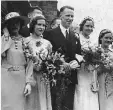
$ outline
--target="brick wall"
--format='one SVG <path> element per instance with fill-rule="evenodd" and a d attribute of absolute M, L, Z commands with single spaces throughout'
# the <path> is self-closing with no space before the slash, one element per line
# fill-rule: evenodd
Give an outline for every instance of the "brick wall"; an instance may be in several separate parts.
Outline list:
<path fill-rule="evenodd" d="M 29 3 L 33 6 L 39 6 L 43 11 L 44 16 L 45 16 L 48 23 L 49 24 L 50 24 L 51 20 L 57 16 L 57 2 L 59 1 L 55 0 L 50 1 L 52 0 L 37 0 L 35 1 L 29 0 L 29 2 L 27 1 L 4 1 L 0 2 L 2 3 L 1 7 L 2 5 L 2 20 L 6 14 L 12 11 L 14 11 L 21 12 L 19 13 L 25 16 L 27 16 L 28 11 L 27 13 L 29 7 L 30 7 Z M 49 25 L 47 26 L 49 27 Z"/>
<path fill-rule="evenodd" d="M 33 1 L 31 0 L 30 2 L 32 6 L 34 6 L 38 5 L 43 11 L 43 13 L 47 20 L 48 24 L 51 24 L 50 23 L 52 20 L 53 19 L 57 16 L 57 2 L 59 1 L 55 0 L 51 1 L 52 0 L 42 0 L 40 1 L 36 0 L 38 1 Z M 48 25 L 48 26 L 49 29 L 49 25 Z"/>
<path fill-rule="evenodd" d="M 3 22 L 5 18 L 5 15 L 8 13 L 7 8 L 7 3 L 4 1 L 2 1 L 1 4 L 1 22 Z"/>

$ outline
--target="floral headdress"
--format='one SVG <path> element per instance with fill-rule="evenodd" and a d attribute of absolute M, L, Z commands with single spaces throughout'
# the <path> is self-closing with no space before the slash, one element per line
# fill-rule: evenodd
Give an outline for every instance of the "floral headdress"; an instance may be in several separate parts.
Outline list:
<path fill-rule="evenodd" d="M 80 27 L 80 31 L 84 30 L 83 29 L 83 27 L 87 20 L 88 21 L 89 20 L 93 22 L 94 24 L 94 19 L 93 18 L 88 16 L 89 17 L 85 17 L 79 25 Z"/>

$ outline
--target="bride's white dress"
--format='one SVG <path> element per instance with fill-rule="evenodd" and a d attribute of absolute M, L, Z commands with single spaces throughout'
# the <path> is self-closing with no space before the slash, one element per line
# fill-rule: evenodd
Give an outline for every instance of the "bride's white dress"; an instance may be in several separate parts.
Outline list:
<path fill-rule="evenodd" d="M 88 71 L 88 70 L 84 68 L 84 64 L 82 64 L 80 70 L 79 68 L 77 75 L 78 73 L 78 85 L 76 85 L 75 93 L 74 102 L 74 110 L 99 110 L 98 95 L 97 91 L 96 93 L 95 93 L 91 91 L 91 85 L 94 80 L 94 78 L 93 73 Z M 86 46 L 86 48 L 89 44 L 90 42 L 91 44 L 90 39 L 88 39 L 84 38 L 84 36 L 80 34 L 80 41 L 82 46 Z"/>

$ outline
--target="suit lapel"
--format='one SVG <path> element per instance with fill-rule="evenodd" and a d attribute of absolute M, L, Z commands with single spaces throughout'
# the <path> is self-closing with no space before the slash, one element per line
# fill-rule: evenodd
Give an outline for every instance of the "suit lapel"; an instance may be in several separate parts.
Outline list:
<path fill-rule="evenodd" d="M 65 41 L 65 37 L 61 31 L 60 26 L 59 26 L 57 30 L 59 32 L 57 32 L 60 39 L 61 40 Z"/>
<path fill-rule="evenodd" d="M 59 27 L 55 30 L 57 30 L 56 33 L 57 37 L 56 35 L 57 44 L 58 43 L 61 45 L 65 45 L 66 40 L 62 32 L 61 31 L 60 27 Z"/>
<path fill-rule="evenodd" d="M 55 31 L 55 35 L 56 37 L 54 39 L 55 43 L 57 47 L 58 48 L 62 48 L 64 51 L 65 52 L 67 53 L 67 42 L 65 41 L 67 41 L 62 32 L 61 31 L 60 27 L 57 27 Z"/>
<path fill-rule="evenodd" d="M 66 55 L 71 57 L 72 55 L 72 42 L 71 38 L 73 35 L 69 30 L 69 40 L 67 40 L 61 31 L 60 27 L 58 27 L 59 35 L 59 37 L 60 41 L 58 41 L 62 43 L 61 44 L 63 47 L 66 53 Z"/>

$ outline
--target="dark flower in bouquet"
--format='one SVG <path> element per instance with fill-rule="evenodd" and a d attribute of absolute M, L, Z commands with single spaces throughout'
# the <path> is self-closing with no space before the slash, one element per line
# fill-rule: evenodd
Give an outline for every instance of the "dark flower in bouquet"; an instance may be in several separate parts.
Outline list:
<path fill-rule="evenodd" d="M 86 69 L 92 73 L 93 73 L 93 82 L 91 84 L 91 90 L 92 92 L 96 92 L 100 89 L 99 88 L 97 77 L 99 75 L 102 73 L 106 73 L 108 74 L 113 72 L 113 53 L 111 52 L 105 52 L 102 48 L 93 46 L 94 47 L 90 47 L 90 46 L 86 48 L 82 48 L 82 53 L 85 65 L 85 69 Z"/>
<path fill-rule="evenodd" d="M 53 86 L 57 85 L 61 85 L 62 82 L 66 84 L 63 85 L 68 85 L 70 82 L 69 78 L 71 73 L 71 70 L 69 64 L 65 62 L 65 56 L 58 50 L 56 51 L 51 53 L 47 55 L 48 56 L 44 59 L 40 56 L 41 61 L 42 59 L 41 68 L 43 74 L 43 78 L 47 81 L 48 79 L 52 85 Z"/>
<path fill-rule="evenodd" d="M 88 47 L 86 48 L 82 48 L 82 53 L 85 64 L 85 65 L 89 66 L 87 65 L 95 65 L 93 66 L 98 65 L 102 63 L 101 60 L 101 54 L 102 52 L 100 48 L 98 47 Z"/>
<path fill-rule="evenodd" d="M 111 73 L 113 70 L 113 53 L 111 52 L 106 52 L 108 53 L 102 52 L 101 55 L 101 62 L 103 62 L 99 65 L 98 72 L 103 73 L 103 72 L 105 73 L 109 72 L 107 73 Z"/>
<path fill-rule="evenodd" d="M 112 64 L 113 60 L 113 55 L 111 55 L 108 53 L 103 52 L 102 48 L 98 47 L 90 47 L 86 48 L 82 48 L 82 53 L 85 64 L 85 66 L 92 65 L 96 70 L 97 68 L 98 72 L 111 72 L 112 70 L 113 62 Z"/>

